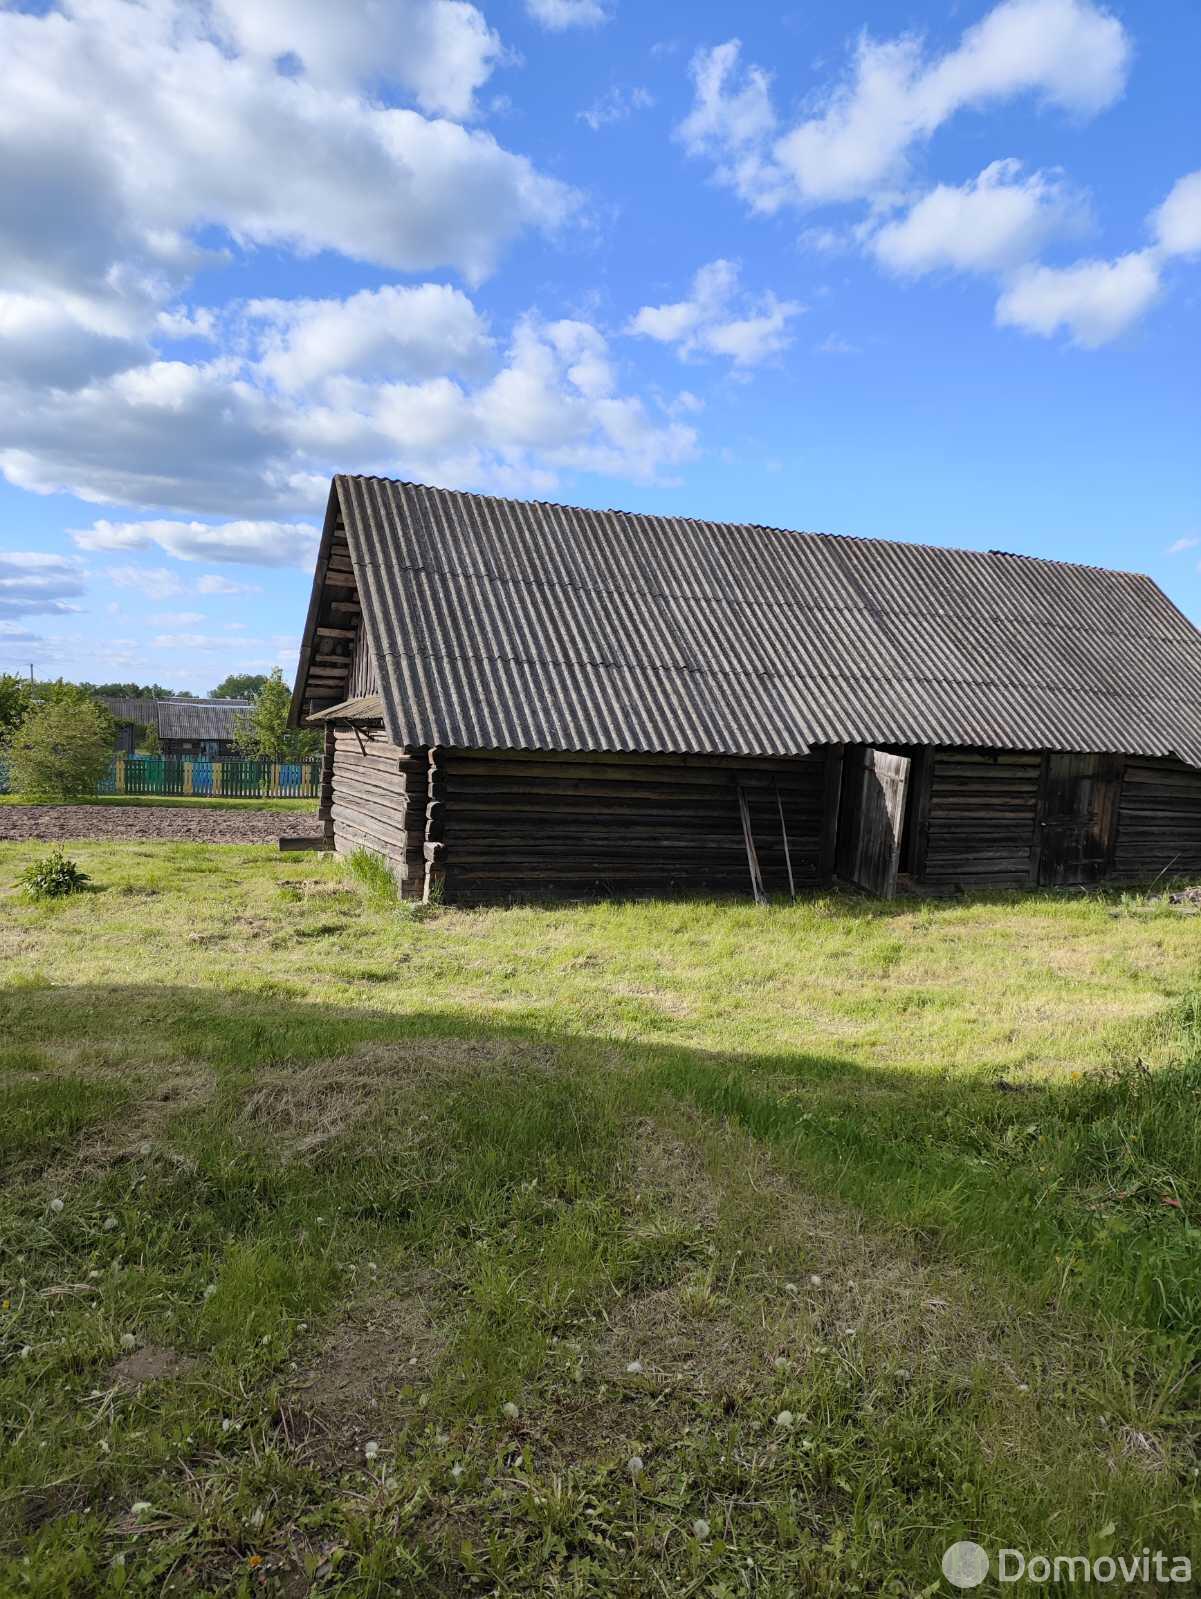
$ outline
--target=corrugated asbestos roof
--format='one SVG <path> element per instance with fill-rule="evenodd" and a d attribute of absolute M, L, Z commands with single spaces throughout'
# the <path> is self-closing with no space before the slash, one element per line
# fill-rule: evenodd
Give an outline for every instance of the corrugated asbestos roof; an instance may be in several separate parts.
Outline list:
<path fill-rule="evenodd" d="M 158 702 L 158 731 L 160 738 L 187 740 L 234 740 L 237 731 L 236 718 L 252 709 L 252 702 L 231 700 L 211 701 L 174 700 Z"/>
<path fill-rule="evenodd" d="M 131 723 L 146 726 L 155 725 L 157 714 L 157 701 L 153 699 L 105 696 L 98 696 L 100 702 L 119 723 Z"/>
<path fill-rule="evenodd" d="M 384 720 L 383 701 L 377 693 L 357 697 L 340 703 L 327 710 L 318 712 L 308 718 L 309 722 L 338 721 L 346 720 L 363 722 L 372 721 L 380 721 Z"/>
<path fill-rule="evenodd" d="M 398 744 L 547 750 L 788 755 L 836 741 L 1121 752 L 1201 761 L 1201 636 L 1149 578 L 1025 557 L 505 500 L 378 479 L 338 476 L 332 489 L 344 523 L 390 737 Z"/>

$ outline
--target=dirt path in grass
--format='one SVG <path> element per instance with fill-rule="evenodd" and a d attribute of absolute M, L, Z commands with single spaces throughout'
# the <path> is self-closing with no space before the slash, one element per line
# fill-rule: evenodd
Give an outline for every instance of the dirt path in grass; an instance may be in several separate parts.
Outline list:
<path fill-rule="evenodd" d="M 166 807 L 112 807 L 100 805 L 21 805 L 0 807 L 0 841 L 61 840 L 137 841 L 146 840 L 239 844 L 254 843 L 273 844 L 280 837 L 313 836 L 320 828 L 315 814 L 294 811 L 260 812 L 218 808 Z"/>

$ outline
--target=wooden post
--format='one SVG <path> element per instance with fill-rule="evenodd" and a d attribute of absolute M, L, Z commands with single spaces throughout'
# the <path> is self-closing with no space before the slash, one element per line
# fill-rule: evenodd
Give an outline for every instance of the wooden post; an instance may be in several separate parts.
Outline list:
<path fill-rule="evenodd" d="M 1030 886 L 1035 887 L 1040 883 L 1045 826 L 1046 807 L 1049 782 L 1050 760 L 1049 753 L 1043 752 L 1041 761 L 1033 831 L 1030 848 L 1030 860 L 1028 880 Z"/>
<path fill-rule="evenodd" d="M 334 823 L 332 814 L 333 796 L 333 773 L 335 753 L 335 738 L 334 727 L 326 722 L 324 732 L 324 755 L 321 772 L 318 817 L 322 824 L 322 836 L 332 846 L 334 838 Z"/>
<path fill-rule="evenodd" d="M 934 773 L 935 751 L 931 746 L 922 746 L 915 755 L 911 779 L 911 819 L 908 857 L 904 865 L 915 884 L 924 877 L 929 843 L 931 799 Z"/>
<path fill-rule="evenodd" d="M 790 893 L 790 897 L 795 901 L 796 895 L 795 884 L 788 838 L 782 802 L 778 782 L 774 784 L 780 823 L 782 840 Z"/>
<path fill-rule="evenodd" d="M 835 875 L 844 761 L 844 745 L 832 744 L 827 747 L 823 801 L 823 811 L 819 876 L 823 882 L 830 882 Z"/>
<path fill-rule="evenodd" d="M 428 756 L 427 802 L 423 852 L 425 865 L 424 870 L 423 902 L 429 903 L 438 901 L 444 892 L 445 874 L 445 780 L 441 763 L 442 750 L 431 746 Z"/>
<path fill-rule="evenodd" d="M 752 832 L 747 795 L 740 783 L 738 789 L 738 801 L 754 901 L 758 905 L 767 905 L 767 897 L 764 889 Z"/>

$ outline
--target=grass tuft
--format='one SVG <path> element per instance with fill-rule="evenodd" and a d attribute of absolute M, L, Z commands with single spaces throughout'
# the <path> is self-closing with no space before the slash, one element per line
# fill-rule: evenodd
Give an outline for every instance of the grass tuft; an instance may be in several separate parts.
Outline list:
<path fill-rule="evenodd" d="M 394 905 L 398 903 L 399 893 L 395 878 L 384 857 L 361 847 L 355 849 L 347 859 L 346 864 L 348 870 L 370 900 L 380 905 Z"/>

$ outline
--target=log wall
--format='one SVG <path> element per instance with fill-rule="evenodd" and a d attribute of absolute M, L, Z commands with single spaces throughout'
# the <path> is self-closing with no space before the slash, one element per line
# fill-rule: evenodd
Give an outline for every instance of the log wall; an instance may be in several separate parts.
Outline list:
<path fill-rule="evenodd" d="M 914 798 L 924 837 L 918 845 L 913 871 L 918 880 L 936 891 L 959 887 L 1025 886 L 1031 882 L 1037 865 L 1035 852 L 1043 759 L 1039 753 L 987 753 L 956 749 L 935 750 L 927 763 L 927 796 Z"/>
<path fill-rule="evenodd" d="M 840 748 L 790 760 L 730 760 L 704 757 L 578 756 L 451 750 L 431 752 L 434 766 L 425 856 L 447 902 L 466 903 L 543 897 L 646 896 L 684 892 L 749 893 L 750 881 L 739 807 L 739 785 L 747 792 L 753 835 L 764 884 L 769 892 L 788 892 L 788 879 L 780 817 L 782 806 L 794 881 L 801 888 L 831 877 Z"/>
<path fill-rule="evenodd" d="M 428 760 L 424 750 L 408 751 L 391 744 L 380 729 L 360 724 L 332 728 L 330 736 L 329 775 L 329 819 L 335 850 L 347 855 L 360 846 L 382 856 L 388 863 L 405 898 L 421 898 L 424 886 L 424 834 L 426 822 Z"/>
<path fill-rule="evenodd" d="M 760 873 L 769 894 L 788 891 L 781 812 L 797 888 L 827 883 L 833 875 L 842 759 L 841 747 L 818 750 L 799 760 L 766 760 L 402 749 L 388 742 L 381 728 L 361 724 L 328 729 L 320 814 L 324 828 L 341 854 L 362 846 L 386 858 L 406 898 L 437 897 L 454 904 L 549 898 L 751 892 L 739 803 L 745 792 Z M 915 752 L 905 851 L 914 885 L 938 893 L 956 888 L 1023 887 L 1039 882 L 1048 760 L 1041 754 L 942 749 Z M 1160 874 L 1201 875 L 1201 772 L 1177 762 L 1132 758 L 1124 764 L 1113 864 L 1101 880 L 1146 881 Z"/>
<path fill-rule="evenodd" d="M 1195 875 L 1201 873 L 1201 772 L 1180 762 L 1130 757 L 1126 764 L 1119 805 L 1114 876 L 1124 881 L 1144 881 L 1162 875 Z"/>

